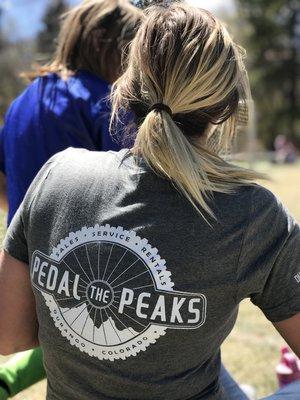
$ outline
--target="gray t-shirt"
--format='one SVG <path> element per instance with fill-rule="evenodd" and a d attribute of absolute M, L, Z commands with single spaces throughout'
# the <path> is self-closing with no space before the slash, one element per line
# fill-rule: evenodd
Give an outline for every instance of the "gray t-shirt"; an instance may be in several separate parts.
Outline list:
<path fill-rule="evenodd" d="M 3 248 L 15 258 L 29 264 L 39 323 L 39 338 L 44 354 L 44 361 L 48 379 L 48 400 L 100 400 L 141 399 L 145 400 L 226 399 L 219 385 L 220 346 L 234 326 L 240 301 L 247 296 L 262 309 L 268 319 L 275 321 L 286 319 L 300 311 L 300 235 L 298 226 L 269 191 L 257 185 L 241 187 L 232 195 L 215 194 L 211 205 L 217 218 L 208 224 L 168 180 L 154 174 L 141 159 L 137 159 L 126 150 L 116 153 L 91 152 L 84 150 L 68 149 L 52 158 L 42 169 L 31 186 L 7 233 Z"/>

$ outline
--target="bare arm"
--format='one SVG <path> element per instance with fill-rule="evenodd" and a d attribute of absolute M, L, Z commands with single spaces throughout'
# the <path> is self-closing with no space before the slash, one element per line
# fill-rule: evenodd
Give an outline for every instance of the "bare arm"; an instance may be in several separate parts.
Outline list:
<path fill-rule="evenodd" d="M 36 310 L 35 301 L 30 282 L 30 274 L 28 265 L 21 262 L 14 258 L 4 251 L 2 251 L 0 257 L 0 349 L 0 354 L 7 355 L 17 352 L 22 351 L 38 346 L 38 324 L 36 314 Z"/>
<path fill-rule="evenodd" d="M 8 208 L 7 198 L 6 191 L 6 178 L 4 174 L 0 170 L 0 209 L 1 209 L 6 212 L 7 212 Z"/>
<path fill-rule="evenodd" d="M 273 324 L 277 330 L 289 345 L 296 355 L 300 358 L 300 313 L 288 319 Z"/>

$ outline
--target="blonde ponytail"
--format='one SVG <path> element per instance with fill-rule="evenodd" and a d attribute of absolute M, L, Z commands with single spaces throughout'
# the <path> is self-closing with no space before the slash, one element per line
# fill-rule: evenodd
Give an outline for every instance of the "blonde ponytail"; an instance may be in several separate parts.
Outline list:
<path fill-rule="evenodd" d="M 147 19 L 141 27 L 131 46 L 128 68 L 122 77 L 114 84 L 112 97 L 113 107 L 112 123 L 117 119 L 120 112 L 130 110 L 134 112 L 138 126 L 136 138 L 132 151 L 142 156 L 155 172 L 169 178 L 203 216 L 208 215 L 213 216 L 208 200 L 214 192 L 231 193 L 240 185 L 246 185 L 261 176 L 256 173 L 228 163 L 221 157 L 235 133 L 237 114 L 239 105 L 246 107 L 250 94 L 246 73 L 242 58 L 244 54 L 241 48 L 234 44 L 224 26 L 208 12 L 191 7 L 185 4 L 175 3 L 167 8 L 157 6 L 149 9 Z M 172 114 L 168 113 L 167 109 L 151 107 L 157 103 L 162 103 L 171 109 Z"/>

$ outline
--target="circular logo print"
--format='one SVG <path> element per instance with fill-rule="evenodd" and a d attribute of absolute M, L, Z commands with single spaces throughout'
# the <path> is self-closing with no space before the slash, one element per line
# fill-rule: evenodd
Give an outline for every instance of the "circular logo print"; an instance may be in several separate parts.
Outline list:
<path fill-rule="evenodd" d="M 197 294 L 174 291 L 170 273 L 166 268 L 166 263 L 159 255 L 157 249 L 152 247 L 146 239 L 142 239 L 133 232 L 107 225 L 103 226 L 96 225 L 90 228 L 85 227 L 75 233 L 71 233 L 54 248 L 49 257 L 38 250 L 33 254 L 31 268 L 32 285 L 42 293 L 56 326 L 71 344 L 92 356 L 108 360 L 125 359 L 145 350 L 150 344 L 154 344 L 159 337 L 165 334 L 167 328 L 180 329 L 195 329 L 205 322 L 206 300 L 202 294 Z"/>

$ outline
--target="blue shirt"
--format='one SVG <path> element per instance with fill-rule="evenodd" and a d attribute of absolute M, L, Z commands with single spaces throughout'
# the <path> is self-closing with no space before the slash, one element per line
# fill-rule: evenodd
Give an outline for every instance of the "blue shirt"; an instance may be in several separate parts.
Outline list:
<path fill-rule="evenodd" d="M 67 80 L 63 80 L 55 74 L 51 74 L 38 78 L 30 84 L 20 96 L 11 104 L 6 115 L 4 125 L 0 133 L 0 168 L 6 176 L 7 182 L 7 194 L 9 210 L 8 215 L 8 225 L 21 202 L 34 177 L 45 162 L 53 155 L 69 147 L 84 148 L 90 150 L 119 150 L 120 146 L 110 137 L 109 130 L 110 109 L 107 98 L 110 89 L 108 83 L 85 71 L 79 71 Z"/>

